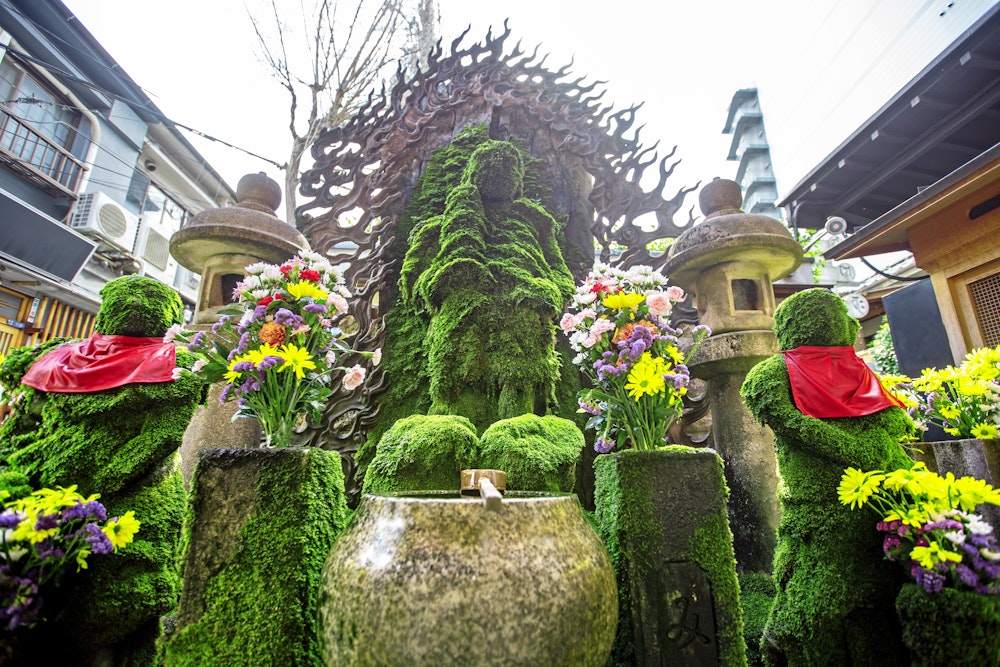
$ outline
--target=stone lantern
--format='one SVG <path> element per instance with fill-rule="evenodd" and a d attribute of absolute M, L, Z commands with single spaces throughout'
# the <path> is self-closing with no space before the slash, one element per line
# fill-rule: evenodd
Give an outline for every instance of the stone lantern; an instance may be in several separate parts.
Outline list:
<path fill-rule="evenodd" d="M 754 421 L 738 393 L 749 368 L 778 351 L 773 325 L 775 302 L 772 282 L 792 273 L 802 262 L 802 249 L 785 227 L 771 217 L 741 212 L 742 194 L 737 182 L 717 178 L 702 189 L 699 202 L 706 220 L 681 235 L 673 245 L 663 271 L 675 283 L 694 294 L 700 322 L 710 327 L 714 333 L 702 343 L 689 364 L 692 375 L 707 381 L 712 416 L 714 447 L 725 462 L 727 483 L 730 489 L 729 515 L 738 567 L 741 572 L 771 571 L 780 510 L 777 497 L 777 468 L 772 431 Z"/>
<path fill-rule="evenodd" d="M 207 210 L 195 215 L 188 224 L 170 238 L 170 251 L 180 264 L 192 272 L 201 274 L 201 286 L 192 329 L 208 330 L 218 319 L 218 311 L 232 302 L 232 294 L 237 283 L 243 279 L 245 266 L 258 262 L 278 264 L 309 247 L 304 235 L 274 215 L 281 201 L 281 190 L 278 184 L 263 173 L 245 175 L 237 184 L 237 205 Z M 256 419 L 231 420 L 237 409 L 235 404 L 219 405 L 222 384 L 210 388 L 207 404 L 196 411 L 185 433 L 181 447 L 182 469 L 186 485 L 190 483 L 199 451 L 205 447 L 224 448 L 257 447 L 262 433 Z"/>
<path fill-rule="evenodd" d="M 201 285 L 195 318 L 195 324 L 213 324 L 217 319 L 217 311 L 231 302 L 232 289 L 244 276 L 244 267 L 255 262 L 280 263 L 309 246 L 304 236 L 293 227 L 276 217 L 275 212 L 281 201 L 281 190 L 278 184 L 263 173 L 245 175 L 237 184 L 237 205 L 207 210 L 195 215 L 188 224 L 170 238 L 170 252 L 183 267 L 201 275 Z"/>

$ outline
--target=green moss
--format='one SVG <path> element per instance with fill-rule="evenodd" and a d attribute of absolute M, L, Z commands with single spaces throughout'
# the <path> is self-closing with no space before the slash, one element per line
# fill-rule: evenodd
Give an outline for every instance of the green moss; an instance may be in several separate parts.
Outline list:
<path fill-rule="evenodd" d="M 533 414 L 524 414 L 520 416 L 497 421 L 485 430 L 481 438 L 477 467 L 504 470 L 507 474 L 507 488 L 513 490 L 571 492 L 575 482 L 575 467 L 579 460 L 585 441 L 582 431 L 571 421 L 553 416 L 540 417 Z"/>
<path fill-rule="evenodd" d="M 182 322 L 183 305 L 178 293 L 161 282 L 138 275 L 121 277 L 106 284 L 101 290 L 102 306 L 95 323 L 95 330 L 100 334 L 145 337 L 161 337 L 171 325 Z"/>
<path fill-rule="evenodd" d="M 761 643 L 765 626 L 776 594 L 772 574 L 762 572 L 747 572 L 739 575 L 741 612 L 744 624 L 744 636 L 747 647 L 747 660 L 749 667 L 764 667 L 767 663 L 761 649 Z"/>
<path fill-rule="evenodd" d="M 617 461 L 613 456 L 600 455 L 594 461 L 595 477 L 595 517 L 598 533 L 607 548 L 615 574 L 618 591 L 618 625 L 612 650 L 607 665 L 611 667 L 630 667 L 635 665 L 635 654 L 632 609 L 629 585 L 629 562 L 625 556 L 621 542 L 622 508 L 622 498 L 624 490 Z"/>
<path fill-rule="evenodd" d="M 364 493 L 376 493 L 412 490 L 458 490 L 460 486 L 460 471 L 472 465 L 478 443 L 478 437 L 472 423 L 465 417 L 449 415 L 413 415 L 396 421 L 380 440 L 376 454 L 367 471 L 363 489 Z"/>
<path fill-rule="evenodd" d="M 219 547 L 228 550 L 212 571 L 199 573 L 204 588 L 197 603 L 191 600 L 182 608 L 177 629 L 162 646 L 165 666 L 224 665 L 228 667 L 270 665 L 321 665 L 315 623 L 321 575 L 325 558 L 348 519 L 340 458 L 336 452 L 309 450 L 302 452 L 289 452 L 272 464 L 254 466 L 257 475 L 247 496 L 253 499 L 233 544 L 216 544 L 219 540 L 203 533 L 198 539 L 199 548 L 207 552 Z M 193 507 L 193 517 L 206 517 L 216 509 L 201 505 Z M 193 481 L 197 500 L 204 472 L 200 464 Z M 185 541 L 194 545 L 195 539 L 189 534 Z"/>
<path fill-rule="evenodd" d="M 842 346 L 853 345 L 860 326 L 859 322 L 848 315 L 845 303 L 842 298 L 827 290 L 819 288 L 813 288 L 793 294 L 782 302 L 777 309 L 774 316 L 776 331 L 780 350 L 789 350 L 802 346 Z"/>
<path fill-rule="evenodd" d="M 927 594 L 917 584 L 909 583 L 903 586 L 896 602 L 896 608 L 903 625 L 903 638 L 912 655 L 912 667 L 933 667 L 944 665 L 951 667 L 975 667 L 1000 664 L 1000 597 L 993 595 L 982 595 L 946 588 L 935 594 Z"/>

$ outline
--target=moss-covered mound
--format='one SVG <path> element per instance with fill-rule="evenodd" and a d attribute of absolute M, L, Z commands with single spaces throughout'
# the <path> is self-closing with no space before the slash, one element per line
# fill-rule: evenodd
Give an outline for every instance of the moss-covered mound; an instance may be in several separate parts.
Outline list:
<path fill-rule="evenodd" d="M 176 291 L 162 283 L 147 277 L 133 275 L 119 278 L 106 284 L 100 291 L 102 305 L 95 323 L 95 330 L 100 334 L 142 337 L 160 337 L 171 325 L 182 322 L 183 303 Z"/>
<path fill-rule="evenodd" d="M 575 466 L 580 460 L 585 441 L 582 431 L 572 421 L 554 416 L 540 417 L 532 413 L 497 421 L 485 430 L 480 440 L 480 452 L 475 467 L 504 470 L 507 474 L 507 488 L 511 490 L 561 492 L 572 492 L 575 481 Z"/>
<path fill-rule="evenodd" d="M 978 594 L 946 588 L 937 593 L 929 594 L 916 584 L 909 583 L 903 586 L 896 602 L 896 608 L 903 625 L 903 638 L 912 655 L 912 667 L 975 667 L 1000 664 L 1000 596 Z"/>
<path fill-rule="evenodd" d="M 467 418 L 454 415 L 413 415 L 399 420 L 382 436 L 374 459 L 368 469 L 363 488 L 364 493 L 378 493 L 415 490 L 459 490 L 461 470 L 472 466 L 478 446 L 478 438 L 474 426 Z"/>

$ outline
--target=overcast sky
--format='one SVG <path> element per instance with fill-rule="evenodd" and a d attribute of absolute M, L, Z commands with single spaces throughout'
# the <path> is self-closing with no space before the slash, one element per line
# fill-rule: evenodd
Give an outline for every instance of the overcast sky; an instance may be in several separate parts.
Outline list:
<path fill-rule="evenodd" d="M 498 29 L 506 17 L 513 32 L 510 41 L 551 54 L 546 64 L 555 70 L 572 61 L 574 75 L 607 82 L 607 100 L 619 108 L 642 102 L 637 118 L 643 145 L 677 146 L 681 162 L 667 191 L 720 177 L 734 178 L 737 164 L 726 160 L 731 136 L 722 134 L 729 102 L 738 88 L 758 87 L 780 194 L 786 192 L 997 0 L 590 0 L 505 0 L 501 2 L 439 0 L 443 38 L 447 45 L 469 25 L 468 42 L 481 39 L 491 25 Z M 284 163 L 289 144 L 287 97 L 261 62 L 248 13 L 263 11 L 263 0 L 67 0 L 63 1 L 169 118 L 279 163 Z M 263 171 L 282 183 L 281 174 L 273 165 L 217 143 L 189 135 L 191 142 L 232 186 L 246 173 Z"/>

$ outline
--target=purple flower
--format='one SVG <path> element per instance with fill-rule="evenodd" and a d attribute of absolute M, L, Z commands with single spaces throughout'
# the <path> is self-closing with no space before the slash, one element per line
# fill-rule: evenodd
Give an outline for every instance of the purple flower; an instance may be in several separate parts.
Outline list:
<path fill-rule="evenodd" d="M 5 510 L 0 516 L 0 528 L 14 528 L 20 523 L 21 519 L 13 510 Z"/>
<path fill-rule="evenodd" d="M 289 327 L 294 328 L 304 323 L 304 319 L 300 316 L 285 308 L 281 308 L 274 314 L 274 321 L 278 324 Z"/>
<path fill-rule="evenodd" d="M 711 330 L 708 326 L 703 324 L 699 324 L 692 329 L 692 334 L 695 335 L 702 333 L 706 336 L 711 335 Z"/>
<path fill-rule="evenodd" d="M 36 531 L 42 531 L 54 529 L 59 526 L 59 514 L 40 514 L 37 519 L 34 527 Z"/>
<path fill-rule="evenodd" d="M 114 552 L 114 547 L 107 535 L 101 529 L 97 524 L 92 522 L 84 525 L 79 532 L 83 538 L 88 544 L 92 553 L 97 554 L 108 554 Z"/>
<path fill-rule="evenodd" d="M 191 341 L 187 346 L 187 350 L 194 352 L 202 347 L 202 342 L 205 338 L 206 334 L 202 331 L 198 331 L 195 335 Z"/>
<path fill-rule="evenodd" d="M 970 588 L 975 588 L 979 583 L 979 578 L 976 572 L 975 572 L 963 563 L 959 563 L 954 566 L 954 572 L 959 582 Z"/>
<path fill-rule="evenodd" d="M 610 452 L 614 448 L 615 444 L 613 441 L 609 441 L 602 437 L 597 437 L 594 443 L 594 447 L 595 451 L 602 454 Z"/>
<path fill-rule="evenodd" d="M 228 396 L 230 392 L 233 388 L 233 384 L 226 384 L 220 394 L 219 400 L 220 404 L 225 404 L 227 400 Z"/>
<path fill-rule="evenodd" d="M 230 322 L 231 317 L 227 315 L 223 315 L 217 322 L 212 325 L 212 332 L 216 334 L 219 333 L 220 329 Z"/>
<path fill-rule="evenodd" d="M 598 416 L 602 414 L 600 409 L 595 405 L 587 401 L 582 399 L 578 399 L 578 405 L 583 411 L 595 416 Z"/>
<path fill-rule="evenodd" d="M 255 322 L 266 316 L 267 310 L 267 305 L 259 305 L 254 308 L 253 313 L 251 317 L 251 322 Z"/>
<path fill-rule="evenodd" d="M 309 303 L 311 304 L 306 304 L 303 308 L 304 311 L 315 313 L 324 313 L 328 311 L 327 307 L 323 304 L 317 303 Z"/>
<path fill-rule="evenodd" d="M 277 356 L 272 356 L 268 355 L 270 356 L 265 356 L 257 366 L 257 370 L 266 370 L 284 362 L 284 358 Z"/>
<path fill-rule="evenodd" d="M 242 373 L 252 371 L 256 368 L 252 361 L 244 361 L 243 362 L 239 362 L 233 365 L 232 370 L 235 372 Z"/>

